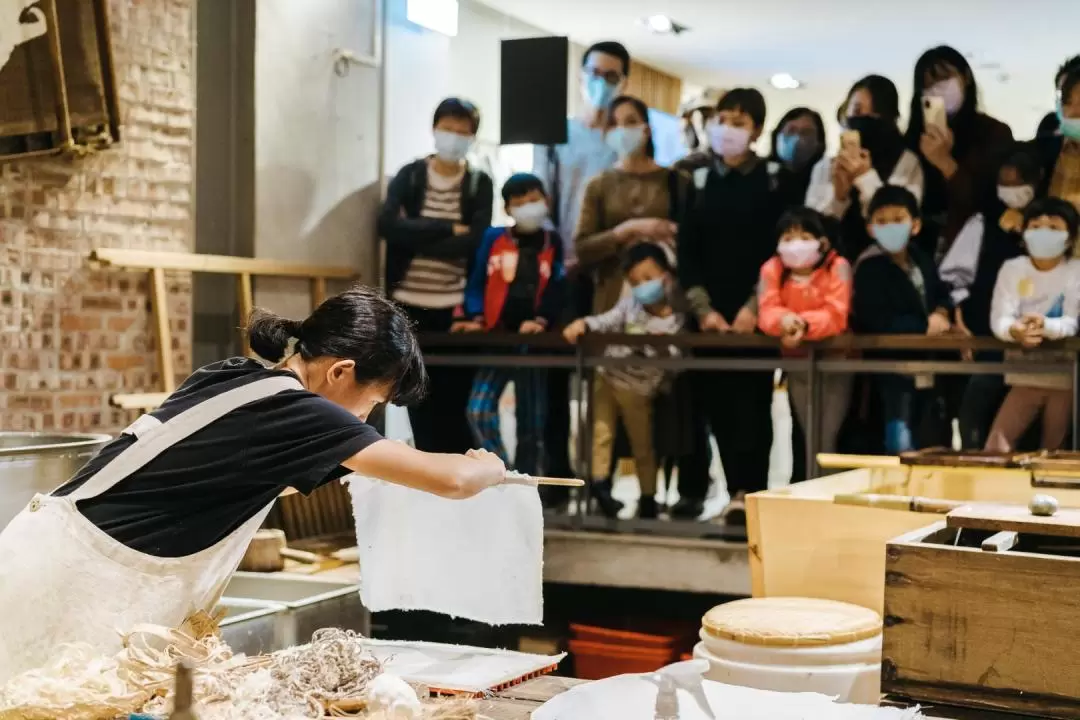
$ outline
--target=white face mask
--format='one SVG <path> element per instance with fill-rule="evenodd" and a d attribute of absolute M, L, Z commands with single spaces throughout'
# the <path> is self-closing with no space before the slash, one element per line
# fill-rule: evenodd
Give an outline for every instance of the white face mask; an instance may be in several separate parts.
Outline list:
<path fill-rule="evenodd" d="M 1027 206 L 1035 197 L 1035 189 L 1032 185 L 1010 186 L 999 185 L 997 191 L 998 198 L 1008 207 L 1014 209 L 1021 209 Z"/>
<path fill-rule="evenodd" d="M 515 226 L 523 232 L 528 233 L 535 232 L 542 228 L 545 222 L 548 218 L 549 213 L 547 204 L 542 201 L 536 201 L 510 209 L 510 214 L 515 222 Z"/>
<path fill-rule="evenodd" d="M 446 131 L 436 130 L 434 134 L 436 153 L 440 159 L 451 163 L 464 161 L 473 144 L 474 138 L 470 136 L 465 136 Z"/>
<path fill-rule="evenodd" d="M 734 127 L 729 125 L 713 122 L 707 126 L 711 149 L 718 155 L 725 158 L 737 157 L 743 154 L 748 150 L 750 141 L 750 132 L 746 129 Z"/>
<path fill-rule="evenodd" d="M 645 142 L 645 131 L 642 126 L 636 127 L 615 127 L 608 131 L 605 137 L 606 144 L 617 153 L 620 160 L 640 150 Z"/>
<path fill-rule="evenodd" d="M 813 266 L 821 259 L 822 253 L 820 240 L 802 239 L 797 239 L 778 243 L 778 254 L 783 264 L 790 269 L 805 269 Z"/>
<path fill-rule="evenodd" d="M 1029 253 L 1033 258 L 1048 260 L 1064 255 L 1068 244 L 1069 234 L 1066 230 L 1057 230 L 1050 228 L 1032 228 L 1024 231 L 1024 239 Z"/>
<path fill-rule="evenodd" d="M 939 97 L 943 99 L 947 115 L 953 116 L 959 111 L 963 104 L 965 98 L 964 93 L 964 87 L 960 78 L 952 77 L 934 84 L 925 90 L 925 95 Z"/>

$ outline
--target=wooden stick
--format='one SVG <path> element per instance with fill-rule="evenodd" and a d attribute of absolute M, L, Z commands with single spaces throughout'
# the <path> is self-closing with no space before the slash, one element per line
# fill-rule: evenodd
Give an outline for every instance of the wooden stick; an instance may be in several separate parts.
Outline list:
<path fill-rule="evenodd" d="M 891 495 L 865 493 L 861 494 L 839 494 L 834 497 L 834 504 L 848 505 L 934 514 L 946 514 L 961 507 L 972 504 L 965 502 L 913 496 Z"/>
<path fill-rule="evenodd" d="M 257 258 L 248 258 L 180 252 L 152 251 L 112 248 L 97 248 L 90 253 L 90 260 L 100 265 L 137 270 L 151 270 L 157 268 L 168 270 L 229 274 L 235 275 L 245 273 L 257 276 L 300 277 L 312 278 L 355 279 L 358 275 L 357 271 L 351 268 L 336 266 L 319 266 Z"/>
<path fill-rule="evenodd" d="M 162 383 L 167 393 L 172 393 L 176 388 L 176 381 L 173 357 L 172 339 L 169 322 L 167 303 L 167 291 L 164 270 L 160 268 L 155 268 L 150 271 L 151 291 L 151 300 L 154 323 L 158 342 L 158 351 L 159 369 Z"/>
<path fill-rule="evenodd" d="M 894 467 L 900 465 L 900 457 L 894 456 L 851 455 L 828 453 L 818 453 L 817 458 L 818 465 L 824 469 L 848 469 Z"/>
<path fill-rule="evenodd" d="M 537 476 L 531 476 L 534 481 L 539 485 L 550 486 L 573 487 L 582 487 L 586 484 L 583 480 L 570 478 L 560 478 Z"/>
<path fill-rule="evenodd" d="M 237 279 L 237 295 L 239 319 L 242 327 L 246 328 L 253 312 L 253 294 L 252 277 L 250 273 L 240 273 Z M 246 356 L 250 355 L 251 351 L 249 346 L 246 331 L 242 335 L 242 354 Z"/>

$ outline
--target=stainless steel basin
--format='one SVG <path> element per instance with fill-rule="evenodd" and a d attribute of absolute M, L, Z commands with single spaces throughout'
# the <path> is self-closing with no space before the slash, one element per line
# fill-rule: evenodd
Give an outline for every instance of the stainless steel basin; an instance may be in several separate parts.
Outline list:
<path fill-rule="evenodd" d="M 339 627 L 356 631 L 366 635 L 370 633 L 370 616 L 360 599 L 358 583 L 320 579 L 308 576 L 283 573 L 268 574 L 237 571 L 226 586 L 220 604 L 226 606 L 249 602 L 281 605 L 284 609 L 275 616 L 277 649 L 308 642 L 315 630 L 325 627 Z"/>
<path fill-rule="evenodd" d="M 241 653 L 250 656 L 273 652 L 279 648 L 278 623 L 277 616 L 286 610 L 284 605 L 237 599 L 227 600 L 223 599 L 218 606 L 226 611 L 220 625 L 222 640 L 236 653 Z"/>
<path fill-rule="evenodd" d="M 51 492 L 71 478 L 93 455 L 111 440 L 111 436 L 98 434 L 63 434 L 0 432 L 0 530 L 24 508 L 35 494 Z"/>

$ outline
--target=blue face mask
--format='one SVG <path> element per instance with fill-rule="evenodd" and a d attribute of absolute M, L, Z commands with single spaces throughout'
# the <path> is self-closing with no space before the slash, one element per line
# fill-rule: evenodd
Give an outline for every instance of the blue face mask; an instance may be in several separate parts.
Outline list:
<path fill-rule="evenodd" d="M 652 305 L 660 302 L 666 298 L 666 290 L 663 278 L 657 278 L 640 284 L 632 288 L 632 294 L 635 300 L 643 305 Z"/>
<path fill-rule="evenodd" d="M 913 225 L 909 222 L 897 223 L 879 224 L 873 225 L 873 234 L 876 241 L 883 249 L 892 254 L 900 253 L 908 246 Z"/>
<path fill-rule="evenodd" d="M 1061 256 L 1065 253 L 1069 236 L 1067 231 L 1048 228 L 1034 228 L 1024 231 L 1024 240 L 1031 258 L 1046 260 Z"/>
<path fill-rule="evenodd" d="M 1060 109 L 1058 114 L 1060 123 L 1060 131 L 1064 137 L 1074 140 L 1080 140 L 1080 118 L 1069 118 L 1064 116 L 1063 112 Z"/>
<path fill-rule="evenodd" d="M 599 110 L 605 110 L 610 106 L 615 96 L 616 86 L 608 83 L 604 78 L 589 75 L 586 79 L 585 86 L 585 98 L 592 107 Z"/>
<path fill-rule="evenodd" d="M 434 134 L 436 153 L 440 159 L 451 163 L 460 162 L 465 159 L 473 143 L 473 138 L 446 131 L 436 130 Z"/>

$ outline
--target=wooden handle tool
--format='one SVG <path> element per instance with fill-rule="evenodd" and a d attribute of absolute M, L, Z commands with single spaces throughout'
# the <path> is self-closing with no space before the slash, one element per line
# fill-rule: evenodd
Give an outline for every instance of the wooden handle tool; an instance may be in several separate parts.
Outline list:
<path fill-rule="evenodd" d="M 522 473 L 516 471 L 508 470 L 504 477 L 504 483 L 509 484 L 536 486 L 540 485 L 547 486 L 576 487 L 581 487 L 585 485 L 584 480 L 568 478 L 559 478 L 539 476 L 533 476 Z"/>
<path fill-rule="evenodd" d="M 969 504 L 964 502 L 942 499 L 913 496 L 892 495 L 866 493 L 862 494 L 839 494 L 834 497 L 834 503 L 838 504 L 936 514 L 945 514 Z"/>

